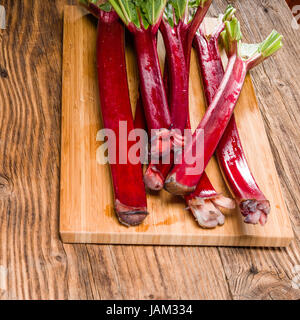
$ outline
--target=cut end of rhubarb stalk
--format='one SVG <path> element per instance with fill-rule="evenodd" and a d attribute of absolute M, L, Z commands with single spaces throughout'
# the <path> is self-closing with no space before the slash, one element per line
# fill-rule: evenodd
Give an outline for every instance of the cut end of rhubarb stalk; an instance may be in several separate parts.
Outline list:
<path fill-rule="evenodd" d="M 179 195 L 184 196 L 189 194 L 195 191 L 196 187 L 191 187 L 184 185 L 181 184 L 176 181 L 175 174 L 169 176 L 165 183 L 165 189 L 170 193 L 175 195 Z"/>
<path fill-rule="evenodd" d="M 163 189 L 164 184 L 164 180 L 159 172 L 153 170 L 153 166 L 149 166 L 147 169 L 146 173 L 144 175 L 144 182 L 147 188 L 154 191 L 159 191 Z"/>
<path fill-rule="evenodd" d="M 228 209 L 234 209 L 236 206 L 236 204 L 235 200 L 232 199 L 224 196 L 221 194 L 219 194 L 219 195 L 211 199 L 211 200 L 216 206 Z"/>
<path fill-rule="evenodd" d="M 260 223 L 263 227 L 266 224 L 268 215 L 269 215 L 270 211 L 270 204 L 268 200 L 264 200 L 260 201 L 255 199 L 247 199 L 249 200 L 245 200 L 241 201 L 240 205 L 240 209 L 243 216 L 245 217 L 244 222 L 250 224 L 256 224 Z"/>
<path fill-rule="evenodd" d="M 188 201 L 188 205 L 194 216 L 199 225 L 204 228 L 214 228 L 219 225 L 223 225 L 225 221 L 225 217 L 218 207 L 230 209 L 234 209 L 236 205 L 234 200 L 223 196 L 224 195 L 219 195 L 212 198 L 207 199 L 199 198 L 194 198 Z"/>
<path fill-rule="evenodd" d="M 115 211 L 119 220 L 120 223 L 128 227 L 132 226 L 136 226 L 142 223 L 148 215 L 147 208 L 137 208 L 128 206 L 121 203 L 117 200 L 115 202 Z"/>

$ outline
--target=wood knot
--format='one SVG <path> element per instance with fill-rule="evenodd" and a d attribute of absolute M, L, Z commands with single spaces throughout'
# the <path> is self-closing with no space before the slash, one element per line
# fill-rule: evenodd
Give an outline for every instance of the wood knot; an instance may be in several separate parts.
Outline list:
<path fill-rule="evenodd" d="M 7 70 L 1 67 L 0 68 L 0 77 L 3 78 L 8 78 L 8 74 Z"/>
<path fill-rule="evenodd" d="M 258 269 L 253 265 L 251 265 L 250 270 L 249 270 L 251 274 L 254 274 L 255 275 L 259 273 Z"/>
<path fill-rule="evenodd" d="M 9 179 L 3 175 L 0 174 L 0 197 L 2 197 L 10 195 L 12 191 L 11 185 Z"/>
<path fill-rule="evenodd" d="M 58 255 L 55 256 L 56 261 L 61 262 L 62 262 L 63 258 L 62 256 Z"/>

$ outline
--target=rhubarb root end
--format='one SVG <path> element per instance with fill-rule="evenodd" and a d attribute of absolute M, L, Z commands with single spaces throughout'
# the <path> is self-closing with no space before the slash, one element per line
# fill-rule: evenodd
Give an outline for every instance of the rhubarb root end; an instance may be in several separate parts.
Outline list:
<path fill-rule="evenodd" d="M 213 201 L 209 200 L 203 200 L 203 201 L 196 203 L 198 204 L 193 203 L 189 203 L 189 207 L 200 227 L 207 229 L 211 229 L 217 227 L 218 225 L 222 226 L 225 222 L 225 217 L 219 209 L 214 205 Z"/>
<path fill-rule="evenodd" d="M 136 208 L 125 205 L 116 200 L 115 203 L 115 211 L 120 223 L 128 227 L 132 226 L 136 226 L 140 224 L 144 221 L 148 214 L 147 209 L 145 208 Z"/>
<path fill-rule="evenodd" d="M 235 201 L 222 195 L 218 195 L 218 196 L 210 198 L 205 199 L 201 198 L 194 198 L 188 201 L 188 205 L 194 216 L 199 225 L 203 228 L 209 229 L 217 227 L 218 225 L 222 226 L 225 222 L 225 217 L 218 207 L 230 209 L 235 209 Z"/>
<path fill-rule="evenodd" d="M 132 212 L 121 213 L 117 212 L 117 215 L 120 223 L 128 227 L 135 226 L 139 225 L 144 221 L 148 214 L 148 212 L 144 211 L 146 212 L 139 211 L 141 212 L 134 212 L 134 211 Z"/>
<path fill-rule="evenodd" d="M 172 175 L 166 180 L 165 185 L 165 189 L 170 193 L 176 195 L 185 196 L 195 191 L 196 187 L 191 187 L 178 183 L 175 178 L 174 175 Z"/>
<path fill-rule="evenodd" d="M 149 167 L 146 172 L 144 176 L 144 182 L 147 188 L 154 191 L 159 191 L 163 189 L 164 183 L 164 182 L 159 172 L 156 172 L 154 171 Z"/>
<path fill-rule="evenodd" d="M 260 223 L 263 227 L 266 224 L 268 216 L 270 212 L 270 204 L 268 200 L 264 200 L 248 199 L 249 200 L 244 200 L 240 202 L 240 206 L 241 214 L 245 217 L 244 222 L 248 224 L 256 224 Z"/>

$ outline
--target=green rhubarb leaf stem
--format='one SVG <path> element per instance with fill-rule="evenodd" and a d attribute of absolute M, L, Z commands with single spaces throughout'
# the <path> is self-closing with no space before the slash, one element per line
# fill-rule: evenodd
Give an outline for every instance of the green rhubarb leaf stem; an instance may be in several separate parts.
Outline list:
<path fill-rule="evenodd" d="M 258 44 L 256 44 L 256 51 L 253 50 L 253 52 L 247 60 L 248 68 L 249 70 L 256 66 L 274 54 L 280 49 L 282 48 L 283 44 L 282 42 L 283 36 L 280 34 L 275 30 L 273 30 L 270 34 L 262 43 Z M 251 46 L 251 45 L 248 45 L 248 47 Z M 253 46 L 254 49 L 254 44 Z"/>
<path fill-rule="evenodd" d="M 223 45 L 229 57 L 235 54 L 241 59 L 246 62 L 249 70 L 256 66 L 275 53 L 283 46 L 282 42 L 283 36 L 274 30 L 270 34 L 263 42 L 256 44 L 251 44 L 241 43 L 242 38 L 242 34 L 240 28 L 240 23 L 235 16 L 231 21 L 225 21 L 225 30 L 221 33 L 221 37 L 223 41 Z"/>
<path fill-rule="evenodd" d="M 231 21 L 234 17 L 236 10 L 233 6 L 229 5 L 226 9 L 224 15 L 220 15 L 219 17 L 220 23 L 219 23 L 211 34 L 209 39 L 210 39 L 213 41 L 218 41 L 219 38 L 221 33 L 224 31 L 226 21 Z M 201 35 L 204 36 L 205 34 L 205 29 L 202 24 L 197 32 Z"/>
<path fill-rule="evenodd" d="M 236 10 L 232 5 L 228 5 L 224 14 L 223 18 L 223 22 L 232 20 L 232 19 L 234 16 L 236 12 Z"/>
<path fill-rule="evenodd" d="M 242 37 L 242 34 L 240 28 L 240 23 L 236 17 L 235 17 L 230 21 L 225 21 L 225 29 L 221 34 L 221 38 L 222 36 L 224 46 L 227 53 L 230 56 L 234 54 L 239 54 L 239 48 Z"/>
<path fill-rule="evenodd" d="M 260 45 L 258 49 L 258 52 L 263 56 L 261 57 L 266 58 L 270 56 L 279 50 L 283 46 L 282 42 L 283 36 L 280 34 L 275 30 L 273 30 L 270 34 Z"/>

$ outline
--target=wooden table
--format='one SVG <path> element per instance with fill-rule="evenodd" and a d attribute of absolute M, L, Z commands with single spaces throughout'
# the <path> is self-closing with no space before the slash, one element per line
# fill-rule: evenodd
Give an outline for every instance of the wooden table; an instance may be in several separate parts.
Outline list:
<path fill-rule="evenodd" d="M 227 299 L 300 299 L 300 290 L 292 288 L 293 267 L 300 264 L 300 215 L 299 211 L 300 195 L 300 139 L 299 135 L 300 117 L 300 87 L 299 64 L 300 40 L 299 31 L 293 30 L 290 25 L 292 15 L 285 1 L 247 0 L 231 1 L 238 9 L 237 17 L 242 21 L 242 29 L 246 40 L 261 41 L 274 27 L 285 35 L 285 46 L 275 59 L 271 59 L 252 72 L 255 87 L 293 225 L 296 239 L 288 249 L 254 249 L 187 247 L 158 247 L 95 245 L 63 245 L 58 236 L 60 152 L 61 82 L 63 7 L 76 1 L 59 0 L 53 1 L 7 0 L 1 2 L 7 9 L 7 30 L 1 31 L 0 72 L 0 152 L 2 156 L 0 167 L 0 298 L 5 299 Z M 210 15 L 223 12 L 227 4 L 226 0 L 215 0 Z"/>

